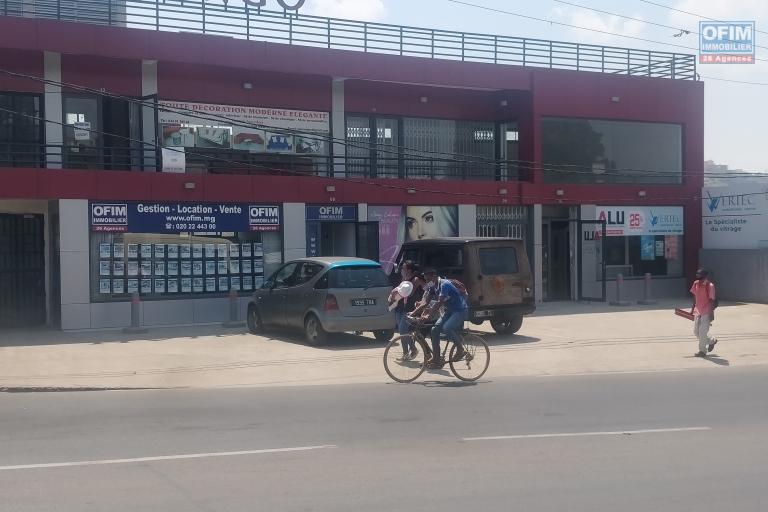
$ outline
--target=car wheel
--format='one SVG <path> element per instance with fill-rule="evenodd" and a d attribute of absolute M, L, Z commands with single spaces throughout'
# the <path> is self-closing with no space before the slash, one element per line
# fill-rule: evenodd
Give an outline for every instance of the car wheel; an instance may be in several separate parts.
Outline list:
<path fill-rule="evenodd" d="M 313 346 L 318 346 L 324 344 L 327 340 L 327 333 L 324 329 L 319 319 L 314 314 L 310 314 L 306 319 L 304 324 L 305 336 L 308 343 Z"/>
<path fill-rule="evenodd" d="M 513 317 L 504 319 L 502 318 L 490 320 L 491 325 L 497 334 L 516 334 L 520 329 L 523 322 L 523 317 L 519 315 Z"/>
<path fill-rule="evenodd" d="M 261 334 L 265 332 L 265 328 L 260 314 L 258 310 L 255 305 L 249 305 L 246 320 L 248 329 L 251 334 Z"/>
<path fill-rule="evenodd" d="M 387 330 L 377 330 L 372 332 L 376 340 L 380 342 L 388 342 L 393 338 L 394 334 L 394 329 L 389 329 Z"/>

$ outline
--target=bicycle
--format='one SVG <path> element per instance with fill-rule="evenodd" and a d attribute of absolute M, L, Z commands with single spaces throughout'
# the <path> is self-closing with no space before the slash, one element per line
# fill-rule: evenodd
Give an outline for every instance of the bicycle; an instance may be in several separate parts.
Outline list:
<path fill-rule="evenodd" d="M 427 368 L 428 356 L 431 357 L 432 350 L 423 331 L 433 325 L 417 319 L 409 319 L 409 335 L 417 348 L 418 352 L 413 359 L 403 357 L 404 353 L 403 339 L 405 335 L 397 336 L 389 342 L 385 349 L 383 360 L 386 373 L 395 381 L 401 383 L 409 383 L 415 381 Z M 470 382 L 476 381 L 484 375 L 488 368 L 490 360 L 490 353 L 488 345 L 481 337 L 462 328 L 460 335 L 466 353 L 461 359 L 454 361 L 457 347 L 452 341 L 448 341 L 442 350 L 441 358 L 448 363 L 452 373 L 460 380 Z M 444 357 L 449 353 L 448 360 Z M 450 344 L 451 350 L 447 351 Z"/>

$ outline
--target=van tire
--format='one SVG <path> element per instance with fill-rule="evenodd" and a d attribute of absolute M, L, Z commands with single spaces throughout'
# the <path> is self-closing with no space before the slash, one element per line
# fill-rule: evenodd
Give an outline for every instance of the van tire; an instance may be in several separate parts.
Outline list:
<path fill-rule="evenodd" d="M 325 344 L 327 340 L 327 333 L 323 327 L 318 317 L 315 314 L 311 314 L 306 317 L 304 324 L 304 329 L 306 341 L 313 346 L 320 346 Z"/>
<path fill-rule="evenodd" d="M 492 327 L 497 334 L 505 335 L 510 334 L 514 334 L 518 332 L 522 326 L 523 318 L 520 314 L 509 318 L 492 319 L 490 322 Z"/>

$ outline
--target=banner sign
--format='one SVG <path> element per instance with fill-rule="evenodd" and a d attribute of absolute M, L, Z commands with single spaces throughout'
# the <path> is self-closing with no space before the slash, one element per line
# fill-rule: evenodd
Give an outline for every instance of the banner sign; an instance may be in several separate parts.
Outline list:
<path fill-rule="evenodd" d="M 683 207 L 669 207 L 663 206 L 659 207 L 645 206 L 630 207 L 626 206 L 597 206 L 597 220 L 605 221 L 607 225 L 606 236 L 610 237 L 621 236 L 666 235 L 682 235 L 684 232 Z"/>
<path fill-rule="evenodd" d="M 751 64 L 755 63 L 755 21 L 744 22 L 700 21 L 700 64 L 739 64 L 744 63 Z"/>
<path fill-rule="evenodd" d="M 702 192 L 703 248 L 708 249 L 752 249 L 768 247 L 768 185 L 760 181 L 749 184 L 745 183 L 723 187 L 706 187 Z"/>
<path fill-rule="evenodd" d="M 158 122 L 162 125 L 233 126 L 240 122 L 246 127 L 254 125 L 269 129 L 282 129 L 326 133 L 330 131 L 330 112 L 308 111 L 274 108 L 212 104 L 202 103 L 159 100 L 158 113 Z M 186 112 L 178 113 L 164 109 Z M 201 117 L 196 117 L 194 113 L 199 113 Z M 212 119 L 202 119 L 208 117 Z"/>
<path fill-rule="evenodd" d="M 111 203 L 91 203 L 90 208 L 91 216 L 90 223 L 92 232 L 104 232 L 154 233 L 221 232 L 279 231 L 281 226 L 280 206 L 270 205 L 228 204 L 202 203 L 182 203 L 115 202 Z"/>
<path fill-rule="evenodd" d="M 169 173 L 186 173 L 186 167 L 185 148 L 181 147 L 175 147 L 171 148 L 162 148 L 162 171 Z"/>
<path fill-rule="evenodd" d="M 357 222 L 358 218 L 357 206 L 327 205 L 318 205 L 314 206 L 306 206 L 306 220 L 311 221 L 344 221 Z"/>

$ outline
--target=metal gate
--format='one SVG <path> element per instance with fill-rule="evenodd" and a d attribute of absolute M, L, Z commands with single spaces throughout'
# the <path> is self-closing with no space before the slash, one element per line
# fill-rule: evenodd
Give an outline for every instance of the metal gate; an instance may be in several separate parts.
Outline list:
<path fill-rule="evenodd" d="M 44 233 L 44 219 L 42 215 L 20 215 L 0 214 L 0 328 L 32 326 L 46 324 Z"/>
<path fill-rule="evenodd" d="M 529 221 L 528 214 L 528 207 L 522 206 L 477 206 L 477 236 L 484 237 L 504 237 L 525 240 Z"/>

